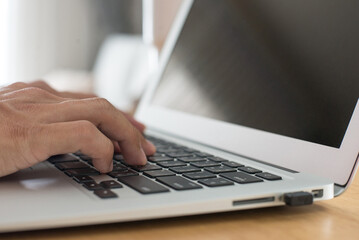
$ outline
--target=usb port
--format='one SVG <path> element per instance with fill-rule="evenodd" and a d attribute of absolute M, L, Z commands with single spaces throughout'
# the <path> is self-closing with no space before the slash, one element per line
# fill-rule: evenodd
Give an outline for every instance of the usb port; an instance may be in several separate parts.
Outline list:
<path fill-rule="evenodd" d="M 323 189 L 315 189 L 317 190 L 312 190 L 313 197 L 316 198 L 322 198 L 323 196 Z"/>

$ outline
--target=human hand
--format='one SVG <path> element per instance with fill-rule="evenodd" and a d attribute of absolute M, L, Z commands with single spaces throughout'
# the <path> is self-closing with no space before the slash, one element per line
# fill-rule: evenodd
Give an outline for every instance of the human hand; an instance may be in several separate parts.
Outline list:
<path fill-rule="evenodd" d="M 0 89 L 0 170 L 0 177 L 31 166 L 55 155 L 80 151 L 84 154 L 92 157 L 94 166 L 101 172 L 107 172 L 112 170 L 112 158 L 115 148 L 121 151 L 127 163 L 134 165 L 142 165 L 146 163 L 146 156 L 155 153 L 155 147 L 143 137 L 140 131 L 144 131 L 144 125 L 113 107 L 107 100 L 90 95 L 56 91 L 43 82 L 39 81 L 30 84 L 22 83 L 16 83 Z"/>

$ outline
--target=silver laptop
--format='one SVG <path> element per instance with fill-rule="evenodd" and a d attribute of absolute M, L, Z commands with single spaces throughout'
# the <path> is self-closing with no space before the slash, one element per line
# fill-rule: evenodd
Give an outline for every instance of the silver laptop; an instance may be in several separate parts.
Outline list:
<path fill-rule="evenodd" d="M 158 75 L 150 81 L 135 117 L 147 125 L 146 136 L 156 144 L 158 151 L 143 168 L 127 166 L 120 154 L 114 155 L 114 171 L 106 175 L 101 175 L 92 167 L 90 158 L 79 153 L 57 156 L 33 167 L 0 179 L 0 231 L 5 232 L 152 219 L 286 205 L 293 206 L 307 205 L 320 200 L 327 200 L 339 195 L 350 185 L 357 168 L 359 144 L 359 117 L 358 94 L 359 31 L 357 24 L 359 17 L 349 1 L 297 1 L 273 0 L 269 1 L 205 0 L 185 0 L 181 8 L 162 52 Z"/>

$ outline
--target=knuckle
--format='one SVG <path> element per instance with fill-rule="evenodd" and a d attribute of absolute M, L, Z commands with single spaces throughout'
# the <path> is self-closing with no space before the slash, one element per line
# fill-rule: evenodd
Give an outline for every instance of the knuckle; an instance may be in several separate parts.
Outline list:
<path fill-rule="evenodd" d="M 98 107 L 99 105 L 99 108 L 107 110 L 113 110 L 114 108 L 113 106 L 108 100 L 104 98 L 97 97 L 92 100 L 97 104 Z"/>
<path fill-rule="evenodd" d="M 77 122 L 75 127 L 76 129 L 76 134 L 84 139 L 86 139 L 88 140 L 92 138 L 95 133 L 96 133 L 97 129 L 90 121 L 85 120 L 81 120 Z"/>
<path fill-rule="evenodd" d="M 22 91 L 24 92 L 22 93 L 28 93 L 32 95 L 48 95 L 50 94 L 46 91 L 40 88 L 36 87 L 28 87 Z"/>
<path fill-rule="evenodd" d="M 32 82 L 32 84 L 40 87 L 42 86 L 45 87 L 49 86 L 45 81 L 41 80 L 37 80 L 37 81 Z"/>
<path fill-rule="evenodd" d="M 18 82 L 11 84 L 9 87 L 9 88 L 14 89 L 19 89 L 26 88 L 30 85 L 29 84 L 22 82 Z"/>

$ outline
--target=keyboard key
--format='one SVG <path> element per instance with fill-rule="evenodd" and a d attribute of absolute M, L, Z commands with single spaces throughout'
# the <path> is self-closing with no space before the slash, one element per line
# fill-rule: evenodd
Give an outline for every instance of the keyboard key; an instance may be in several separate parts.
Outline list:
<path fill-rule="evenodd" d="M 216 175 L 206 171 L 203 171 L 199 172 L 193 172 L 184 174 L 182 175 L 193 180 L 203 179 L 210 178 L 215 178 L 216 176 Z"/>
<path fill-rule="evenodd" d="M 88 168 L 90 167 L 86 164 L 82 162 L 65 162 L 61 163 L 58 163 L 54 165 L 61 170 L 73 169 L 77 169 Z"/>
<path fill-rule="evenodd" d="M 167 153 L 166 155 L 173 158 L 188 157 L 194 156 L 193 155 L 193 154 L 185 152 L 170 152 L 172 153 Z"/>
<path fill-rule="evenodd" d="M 186 166 L 187 164 L 180 161 L 164 161 L 162 162 L 156 163 L 162 167 L 168 168 L 171 167 Z"/>
<path fill-rule="evenodd" d="M 68 154 L 63 154 L 65 155 L 59 155 L 53 156 L 48 159 L 48 161 L 54 164 L 56 163 L 67 162 L 76 162 L 80 160 L 76 157 Z"/>
<path fill-rule="evenodd" d="M 166 157 L 161 156 L 163 157 L 156 157 L 152 156 L 147 159 L 152 162 L 156 162 L 169 161 L 174 159 L 169 157 L 164 156 Z"/>
<path fill-rule="evenodd" d="M 165 154 L 160 153 L 156 153 L 150 156 L 151 157 L 165 157 Z"/>
<path fill-rule="evenodd" d="M 200 152 L 198 150 L 186 147 L 184 147 L 180 149 L 188 153 L 193 153 Z"/>
<path fill-rule="evenodd" d="M 84 182 L 83 185 L 85 187 L 89 190 L 94 190 L 103 189 L 103 187 L 99 184 L 98 184 L 95 182 Z"/>
<path fill-rule="evenodd" d="M 96 170 L 91 168 L 86 168 L 88 169 L 74 169 L 65 171 L 65 175 L 66 174 L 71 177 L 84 175 L 93 176 L 101 174 Z"/>
<path fill-rule="evenodd" d="M 226 162 L 223 162 L 223 165 L 234 168 L 242 167 L 245 165 L 236 162 L 230 161 Z"/>
<path fill-rule="evenodd" d="M 163 186 L 143 176 L 129 176 L 125 177 L 122 177 L 118 178 L 118 180 L 137 191 L 143 194 L 151 194 L 156 193 L 167 192 L 170 190 Z"/>
<path fill-rule="evenodd" d="M 164 176 L 171 176 L 176 174 L 171 171 L 162 169 L 163 170 L 148 171 L 144 172 L 145 175 L 149 177 L 154 178 Z"/>
<path fill-rule="evenodd" d="M 76 176 L 75 175 L 74 180 L 80 183 L 89 182 L 94 182 L 93 178 L 90 177 L 86 175 L 82 175 L 84 176 Z"/>
<path fill-rule="evenodd" d="M 198 181 L 200 183 L 209 187 L 216 187 L 225 186 L 234 185 L 234 183 L 230 181 L 223 178 L 211 178 L 209 179 L 205 179 Z"/>
<path fill-rule="evenodd" d="M 87 162 L 90 161 L 92 161 L 92 158 L 88 156 L 84 155 L 82 155 L 78 157 L 82 158 L 81 159 Z"/>
<path fill-rule="evenodd" d="M 114 154 L 113 159 L 119 161 L 124 161 L 124 159 L 123 155 L 119 154 Z"/>
<path fill-rule="evenodd" d="M 238 169 L 247 173 L 253 174 L 262 172 L 262 171 L 251 167 L 245 166 L 243 167 L 239 167 Z"/>
<path fill-rule="evenodd" d="M 172 148 L 158 148 L 156 151 L 159 153 L 164 153 L 164 154 L 168 153 L 172 153 L 178 151 L 178 149 L 174 148 L 170 147 Z"/>
<path fill-rule="evenodd" d="M 141 172 L 153 170 L 159 170 L 162 168 L 158 166 L 153 164 L 149 164 L 147 163 L 146 165 L 140 166 L 130 166 L 134 169 Z"/>
<path fill-rule="evenodd" d="M 227 162 L 228 160 L 218 157 L 211 156 L 213 157 L 207 157 L 207 159 L 212 161 L 219 162 Z"/>
<path fill-rule="evenodd" d="M 184 173 L 191 172 L 201 171 L 201 169 L 193 166 L 185 166 L 181 167 L 177 167 L 169 168 L 170 170 L 180 174 Z"/>
<path fill-rule="evenodd" d="M 206 161 L 194 162 L 190 164 L 196 167 L 202 168 L 205 167 L 209 167 L 220 166 L 220 163 L 215 162 L 207 160 Z"/>
<path fill-rule="evenodd" d="M 113 170 L 111 171 L 118 171 L 127 170 L 128 168 L 128 167 L 122 164 L 116 163 L 114 163 L 113 166 Z"/>
<path fill-rule="evenodd" d="M 99 189 L 94 191 L 94 194 L 103 199 L 111 198 L 115 198 L 119 197 L 115 193 L 108 189 Z"/>
<path fill-rule="evenodd" d="M 214 167 L 206 167 L 205 170 L 209 171 L 209 172 L 218 174 L 219 173 L 230 172 L 234 172 L 237 170 L 235 169 L 230 167 L 224 166 L 216 166 Z"/>
<path fill-rule="evenodd" d="M 107 174 L 110 176 L 114 178 L 117 178 L 127 176 L 132 176 L 139 175 L 138 172 L 135 171 L 131 169 L 126 169 L 118 171 L 113 171 Z"/>
<path fill-rule="evenodd" d="M 228 179 L 235 182 L 242 184 L 252 183 L 259 182 L 263 182 L 263 180 L 250 175 L 242 172 L 232 172 L 230 173 L 224 173 L 220 174 L 220 176 Z"/>
<path fill-rule="evenodd" d="M 206 161 L 206 159 L 205 158 L 201 158 L 196 156 L 195 157 L 191 156 L 192 157 L 182 157 L 178 158 L 178 160 L 183 162 L 188 163 L 195 162 Z"/>
<path fill-rule="evenodd" d="M 104 188 L 108 189 L 112 188 L 110 189 L 117 188 L 122 188 L 123 186 L 119 183 L 113 180 L 106 180 L 108 181 L 103 181 L 99 184 Z"/>
<path fill-rule="evenodd" d="M 213 156 L 213 155 L 206 153 L 202 152 L 198 152 L 194 154 L 199 157 L 209 157 Z"/>
<path fill-rule="evenodd" d="M 176 190 L 183 190 L 198 189 L 203 187 L 199 185 L 180 176 L 170 176 L 168 177 L 161 177 L 157 178 L 158 181 Z"/>
<path fill-rule="evenodd" d="M 259 173 L 254 176 L 257 176 L 263 178 L 270 181 L 278 180 L 282 180 L 282 177 L 266 172 L 261 172 L 263 173 Z"/>

